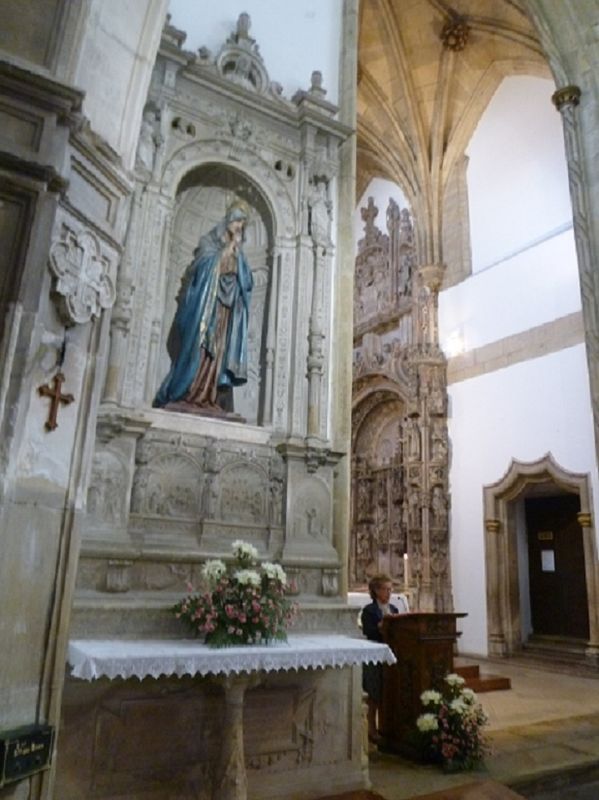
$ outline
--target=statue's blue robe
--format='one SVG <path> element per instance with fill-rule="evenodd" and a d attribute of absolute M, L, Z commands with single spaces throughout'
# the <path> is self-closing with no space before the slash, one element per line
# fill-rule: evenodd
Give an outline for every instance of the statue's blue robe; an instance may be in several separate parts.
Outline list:
<path fill-rule="evenodd" d="M 184 399 L 198 371 L 202 354 L 202 346 L 213 358 L 215 351 L 214 337 L 216 321 L 217 299 L 230 309 L 224 354 L 217 385 L 221 387 L 241 385 L 247 381 L 248 329 L 250 295 L 253 284 L 251 269 L 242 252 L 237 255 L 237 274 L 231 273 L 219 276 L 219 265 L 224 246 L 222 238 L 226 227 L 221 223 L 201 238 L 192 263 L 187 270 L 186 277 L 169 337 L 169 352 L 172 361 L 170 370 L 159 389 L 153 406 L 162 407 L 168 403 Z"/>

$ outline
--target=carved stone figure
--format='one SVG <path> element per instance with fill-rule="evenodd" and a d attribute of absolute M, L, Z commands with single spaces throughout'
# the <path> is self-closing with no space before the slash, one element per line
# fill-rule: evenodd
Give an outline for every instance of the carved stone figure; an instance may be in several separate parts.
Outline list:
<path fill-rule="evenodd" d="M 244 384 L 247 380 L 248 362 L 248 332 L 250 297 L 253 284 L 252 272 L 242 250 L 243 231 L 250 211 L 246 202 L 237 200 L 228 210 L 224 219 L 207 234 L 202 237 L 184 277 L 178 299 L 178 305 L 168 341 L 168 348 L 172 363 L 171 368 L 159 389 L 154 401 L 155 407 L 166 407 L 180 411 L 225 415 L 231 387 Z"/>
<path fill-rule="evenodd" d="M 436 485 L 433 489 L 431 503 L 433 515 L 433 524 L 439 527 L 443 527 L 447 525 L 447 509 L 445 497 L 445 494 L 441 486 Z"/>
<path fill-rule="evenodd" d="M 151 173 L 153 171 L 156 152 L 157 148 L 161 142 L 161 138 L 156 129 L 156 125 L 157 119 L 155 111 L 151 108 L 145 108 L 141 125 L 136 158 L 136 166 L 144 168 Z"/>
<path fill-rule="evenodd" d="M 414 418 L 410 418 L 407 423 L 407 448 L 409 460 L 418 460 L 420 457 L 421 447 L 420 434 L 420 430 L 417 422 Z"/>
<path fill-rule="evenodd" d="M 328 199 L 327 194 L 327 187 L 325 181 L 315 181 L 309 194 L 308 202 L 310 211 L 309 218 L 309 228 L 314 244 L 322 246 L 327 246 L 330 241 L 330 225 L 331 203 Z"/>

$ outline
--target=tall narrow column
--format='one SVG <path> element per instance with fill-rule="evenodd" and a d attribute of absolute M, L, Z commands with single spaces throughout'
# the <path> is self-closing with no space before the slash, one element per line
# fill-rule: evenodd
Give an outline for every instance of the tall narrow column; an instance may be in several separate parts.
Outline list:
<path fill-rule="evenodd" d="M 341 145 L 337 186 L 338 198 L 337 253 L 335 284 L 335 296 L 333 384 L 334 390 L 332 398 L 333 416 L 333 438 L 336 449 L 347 451 L 336 467 L 333 497 L 335 544 L 341 563 L 346 565 L 348 560 L 350 517 L 351 463 L 350 448 L 351 438 L 352 363 L 353 355 L 353 298 L 355 254 L 354 250 L 353 215 L 355 208 L 356 174 L 356 138 L 354 133 Z M 342 49 L 340 71 L 340 120 L 355 129 L 357 118 L 357 82 L 358 0 L 344 0 L 342 27 Z M 341 571 L 340 594 L 346 593 L 348 586 L 347 568 Z"/>
<path fill-rule="evenodd" d="M 573 221 L 580 278 L 582 305 L 586 349 L 594 423 L 596 453 L 599 461 L 599 280 L 596 267 L 596 252 L 594 260 L 592 250 L 591 223 L 583 155 L 576 107 L 580 105 L 581 91 L 577 86 L 567 86 L 556 91 L 552 96 L 552 100 L 562 117 L 568 166 L 568 173 L 573 214 Z"/>

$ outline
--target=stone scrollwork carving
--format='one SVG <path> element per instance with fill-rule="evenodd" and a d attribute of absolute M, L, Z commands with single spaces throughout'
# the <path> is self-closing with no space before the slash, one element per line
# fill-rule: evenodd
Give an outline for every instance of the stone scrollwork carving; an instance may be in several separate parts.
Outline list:
<path fill-rule="evenodd" d="M 49 268 L 55 278 L 54 291 L 58 298 L 58 310 L 67 325 L 88 323 L 92 317 L 99 317 L 103 310 L 111 308 L 115 299 L 115 288 L 110 275 L 110 263 L 102 254 L 100 245 L 97 238 L 92 232 L 85 230 L 77 234 L 70 230 L 65 230 L 62 239 L 53 243 L 49 256 Z"/>

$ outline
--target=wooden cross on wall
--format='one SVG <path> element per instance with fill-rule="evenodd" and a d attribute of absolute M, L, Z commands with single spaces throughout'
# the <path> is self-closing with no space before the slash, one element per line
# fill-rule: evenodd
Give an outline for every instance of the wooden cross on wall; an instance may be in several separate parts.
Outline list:
<path fill-rule="evenodd" d="M 75 398 L 72 394 L 62 394 L 62 385 L 65 380 L 65 376 L 59 371 L 53 379 L 53 388 L 50 384 L 38 387 L 38 392 L 40 396 L 51 398 L 48 420 L 45 423 L 46 430 L 51 431 L 58 427 L 57 418 L 58 410 L 61 403 L 67 405 L 73 402 Z"/>

